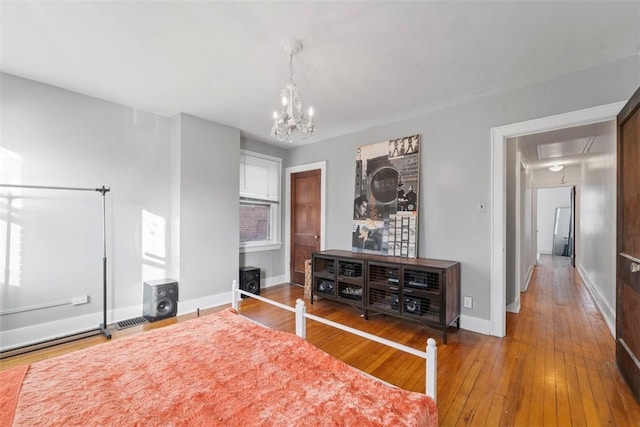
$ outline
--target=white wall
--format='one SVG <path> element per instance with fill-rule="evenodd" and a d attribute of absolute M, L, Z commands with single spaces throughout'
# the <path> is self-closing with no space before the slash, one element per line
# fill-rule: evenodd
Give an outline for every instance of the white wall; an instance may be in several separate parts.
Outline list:
<path fill-rule="evenodd" d="M 522 161 L 522 149 L 518 140 L 511 140 L 506 145 L 507 150 L 506 163 L 506 240 L 505 244 L 506 252 L 505 274 L 507 311 L 518 313 L 520 309 L 520 292 L 526 290 L 535 262 L 535 258 L 532 253 L 532 233 L 533 227 L 532 194 L 533 176 L 532 169 L 524 165 Z"/>
<path fill-rule="evenodd" d="M 537 224 L 538 228 L 537 239 L 537 252 L 543 254 L 552 254 L 553 246 L 553 239 L 556 210 L 558 208 L 571 206 L 571 200 L 570 193 L 571 187 L 559 187 L 537 188 Z"/>
<path fill-rule="evenodd" d="M 358 146 L 414 134 L 422 134 L 420 192 L 419 257 L 461 260 L 461 293 L 474 298 L 474 309 L 462 309 L 462 327 L 490 333 L 491 224 L 489 208 L 485 214 L 477 211 L 477 202 L 484 201 L 490 208 L 491 182 L 491 149 L 490 130 L 494 127 L 620 101 L 628 98 L 640 83 L 640 69 L 637 56 L 585 70 L 507 93 L 492 96 L 399 122 L 384 124 L 367 130 L 288 150 L 286 161 L 286 167 L 327 160 L 327 218 L 326 247 L 330 249 L 350 249 L 352 186 L 343 185 L 355 179 L 354 158 Z"/>
<path fill-rule="evenodd" d="M 521 203 L 522 209 L 521 213 L 522 223 L 520 244 L 521 242 L 520 252 L 521 256 L 520 263 L 520 291 L 523 292 L 527 290 L 529 283 L 536 261 L 536 255 L 534 245 L 534 239 L 536 228 L 533 207 L 533 169 L 530 167 L 525 167 L 522 176 Z"/>
<path fill-rule="evenodd" d="M 506 260 L 505 264 L 506 270 L 505 276 L 506 290 L 506 303 L 508 307 L 517 301 L 519 297 L 519 293 L 516 289 L 516 266 L 517 262 L 516 237 L 517 207 L 516 190 L 519 179 L 519 162 L 520 154 L 517 148 L 517 144 L 507 144 L 506 161 L 506 213 L 505 217 L 506 223 Z M 509 310 L 517 311 L 512 305 Z"/>
<path fill-rule="evenodd" d="M 520 293 L 526 291 L 536 262 L 533 239 L 535 216 L 533 210 L 533 169 L 523 163 L 521 143 L 518 139 L 507 142 L 506 195 L 506 268 L 506 297 L 507 311 L 518 313 L 521 306 Z"/>
<path fill-rule="evenodd" d="M 0 183 L 88 187 L 107 185 L 112 191 L 107 194 L 108 323 L 142 315 L 142 285 L 145 280 L 169 277 L 179 280 L 179 314 L 230 301 L 231 280 L 238 278 L 238 188 L 240 131 L 183 114 L 171 119 L 6 74 L 0 74 L 1 137 L 0 144 Z M 7 221 L 22 226 L 21 247 L 6 248 L 6 233 L 0 233 L 1 259 L 19 260 L 20 286 L 0 282 L 0 310 L 4 311 L 61 301 L 70 301 L 74 296 L 89 295 L 89 304 L 57 307 L 1 316 L 0 346 L 7 348 L 94 328 L 102 321 L 102 239 L 100 194 L 22 190 L 23 208 L 18 212 L 14 207 L 10 218 L 7 209 L 7 190 L 0 190 L 0 228 L 6 230 Z M 143 219 L 152 219 L 152 230 Z"/>
<path fill-rule="evenodd" d="M 615 336 L 616 280 L 616 138 L 615 122 L 611 121 L 606 134 L 598 135 L 582 164 L 582 190 L 580 220 L 580 237 L 578 249 L 581 255 L 577 264 L 578 271 L 592 294 L 602 313 L 613 336 Z"/>

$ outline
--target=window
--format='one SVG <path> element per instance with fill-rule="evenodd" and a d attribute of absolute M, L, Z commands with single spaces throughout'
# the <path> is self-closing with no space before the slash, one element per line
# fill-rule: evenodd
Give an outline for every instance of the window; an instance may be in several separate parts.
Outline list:
<path fill-rule="evenodd" d="M 281 159 L 265 155 L 242 150 L 240 160 L 240 252 L 246 252 L 279 249 L 281 246 L 279 230 L 280 216 L 280 191 Z"/>

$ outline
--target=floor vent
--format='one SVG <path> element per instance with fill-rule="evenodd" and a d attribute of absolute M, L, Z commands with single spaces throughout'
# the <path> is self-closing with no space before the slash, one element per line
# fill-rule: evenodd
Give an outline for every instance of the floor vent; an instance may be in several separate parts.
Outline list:
<path fill-rule="evenodd" d="M 116 329 L 120 330 L 123 329 L 145 323 L 146 319 L 143 317 L 138 317 L 136 318 L 128 319 L 123 321 L 117 322 L 116 325 Z"/>

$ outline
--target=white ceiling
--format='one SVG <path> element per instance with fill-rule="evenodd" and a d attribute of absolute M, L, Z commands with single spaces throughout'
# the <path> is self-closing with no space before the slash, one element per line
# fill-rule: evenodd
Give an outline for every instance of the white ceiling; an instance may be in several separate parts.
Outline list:
<path fill-rule="evenodd" d="M 522 136 L 515 138 L 520 145 L 522 156 L 522 162 L 534 168 L 545 168 L 557 163 L 569 166 L 580 164 L 585 154 L 589 153 L 596 138 L 606 138 L 615 139 L 615 121 L 605 121 L 578 126 Z"/>
<path fill-rule="evenodd" d="M 526 2 L 522 1 L 416 2 L 342 2 L 310 1 L 288 2 L 191 2 L 177 1 L 83 2 L 4 1 L 0 2 L 1 71 L 167 116 L 184 112 L 240 129 L 245 137 L 289 146 L 270 139 L 271 112 L 279 106 L 279 92 L 288 79 L 288 57 L 280 48 L 281 39 L 292 38 L 300 39 L 305 47 L 295 62 L 295 79 L 306 105 L 313 105 L 318 131 L 310 143 L 408 117 L 551 78 L 640 52 L 640 2 Z"/>

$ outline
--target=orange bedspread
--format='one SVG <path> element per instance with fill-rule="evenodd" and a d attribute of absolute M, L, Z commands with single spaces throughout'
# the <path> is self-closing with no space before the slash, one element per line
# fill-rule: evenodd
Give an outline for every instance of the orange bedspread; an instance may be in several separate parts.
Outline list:
<path fill-rule="evenodd" d="M 321 351 L 298 337 L 259 326 L 228 310 L 220 313 L 110 342 L 30 365 L 21 385 L 16 378 L 22 376 L 18 368 L 0 373 L 0 382 L 8 395 L 13 393 L 18 399 L 0 399 L 0 424 L 22 426 L 51 425 L 78 426 L 197 426 L 266 426 L 270 425 L 357 426 L 400 426 L 437 425 L 437 410 L 434 401 L 425 395 L 392 388 L 367 377 L 351 367 Z M 11 418 L 13 404 L 16 412 Z"/>

